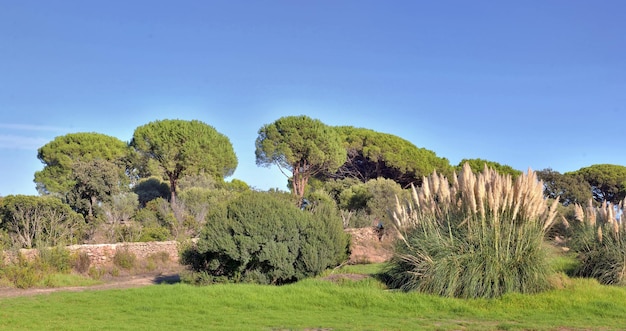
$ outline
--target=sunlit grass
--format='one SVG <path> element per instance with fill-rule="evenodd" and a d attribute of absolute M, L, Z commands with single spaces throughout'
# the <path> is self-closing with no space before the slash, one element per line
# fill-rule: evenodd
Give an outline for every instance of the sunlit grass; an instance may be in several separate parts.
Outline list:
<path fill-rule="evenodd" d="M 267 286 L 243 284 L 224 284 L 200 287 L 182 284 L 150 286 L 136 289 L 56 293 L 31 297 L 0 299 L 0 329 L 15 330 L 284 330 L 322 329 L 345 330 L 491 330 L 497 329 L 518 330 L 551 330 L 560 328 L 617 330 L 623 328 L 626 311 L 626 288 L 599 285 L 594 279 L 572 279 L 568 287 L 533 295 L 508 294 L 496 299 L 455 299 L 417 293 L 406 293 L 388 290 L 372 277 L 360 281 L 339 283 L 319 279 L 310 279 L 286 286 Z M 366 268 L 378 269 L 381 265 L 372 265 Z M 349 270 L 366 266 L 349 266 Z"/>
<path fill-rule="evenodd" d="M 97 285 L 102 283 L 102 281 L 95 280 L 91 278 L 76 274 L 70 274 L 54 273 L 44 277 L 42 281 L 36 286 L 41 287 L 49 287 L 53 288 L 62 287 L 77 287 Z"/>

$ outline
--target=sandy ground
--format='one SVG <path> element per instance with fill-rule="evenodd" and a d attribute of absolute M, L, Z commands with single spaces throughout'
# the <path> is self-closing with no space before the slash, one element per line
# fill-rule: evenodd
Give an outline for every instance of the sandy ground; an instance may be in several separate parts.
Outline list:
<path fill-rule="evenodd" d="M 116 289 L 121 289 L 148 286 L 158 284 L 170 284 L 179 282 L 180 279 L 177 273 L 171 273 L 167 274 L 147 274 L 127 276 L 117 277 L 105 280 L 101 284 L 89 286 L 71 287 L 45 288 L 37 288 L 21 289 L 5 287 L 0 287 L 0 298 L 23 296 L 29 296 L 47 294 L 62 291 L 69 292 L 90 291 Z"/>

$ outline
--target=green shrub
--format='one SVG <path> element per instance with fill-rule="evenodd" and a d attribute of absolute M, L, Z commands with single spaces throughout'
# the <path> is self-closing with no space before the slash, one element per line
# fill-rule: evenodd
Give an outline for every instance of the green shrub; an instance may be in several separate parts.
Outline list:
<path fill-rule="evenodd" d="M 135 265 L 137 259 L 135 254 L 131 252 L 126 248 L 117 249 L 115 254 L 113 258 L 114 265 L 118 267 L 123 269 L 128 270 L 132 269 Z"/>
<path fill-rule="evenodd" d="M 292 202 L 277 194 L 250 191 L 229 202 L 224 208 L 218 208 L 212 212 L 196 246 L 189 247 L 181 256 L 183 263 L 189 265 L 195 272 L 200 272 L 200 276 L 186 278 L 191 279 L 195 278 L 203 281 L 222 282 L 226 279 L 235 282 L 241 281 L 268 284 L 284 284 L 317 274 L 329 266 L 338 264 L 345 255 L 347 242 L 338 216 L 320 207 L 317 213 L 297 208 Z"/>
<path fill-rule="evenodd" d="M 15 264 L 17 265 L 9 265 L 4 267 L 1 271 L 2 277 L 6 279 L 16 287 L 24 289 L 29 288 L 34 286 L 43 279 L 43 274 L 32 265 L 31 264 L 25 265 Z"/>
<path fill-rule="evenodd" d="M 72 267 L 71 260 L 70 252 L 64 247 L 58 246 L 53 248 L 45 248 L 39 249 L 39 257 L 38 261 L 40 265 L 42 270 L 50 270 L 58 272 L 65 273 L 69 272 Z"/>
<path fill-rule="evenodd" d="M 169 239 L 171 235 L 169 230 L 167 228 L 160 226 L 147 226 L 149 227 L 144 227 L 138 240 L 140 242 L 163 241 L 165 241 Z"/>
<path fill-rule="evenodd" d="M 88 271 L 88 274 L 92 279 L 97 280 L 101 279 L 106 273 L 106 271 L 102 268 L 94 267 L 90 267 Z"/>
<path fill-rule="evenodd" d="M 6 230 L 5 230 L 0 227 L 0 253 L 5 250 L 10 248 L 12 246 L 10 237 Z M 0 221 L 1 223 L 1 218 Z"/>
<path fill-rule="evenodd" d="M 0 277 L 6 280 L 15 287 L 24 289 L 29 288 L 34 286 L 43 279 L 44 272 L 39 268 L 37 268 L 36 264 L 27 260 L 22 254 L 18 253 L 17 260 L 4 265 L 0 270 Z"/>
<path fill-rule="evenodd" d="M 553 223 L 558 199 L 549 208 L 543 197 L 543 188 L 533 172 L 517 177 L 514 183 L 509 176 L 501 175 L 487 167 L 481 174 L 473 174 L 467 164 L 458 178 L 450 185 L 445 177 L 434 174 L 425 180 L 421 190 L 413 189 L 413 203 L 405 207 L 397 204 L 393 219 L 400 239 L 396 245 L 394 255 L 385 272 L 385 278 L 389 286 L 407 291 L 414 290 L 445 296 L 468 298 L 497 297 L 509 292 L 534 293 L 550 288 L 550 278 L 553 272 L 550 263 L 548 248 L 544 244 L 544 238 Z"/>

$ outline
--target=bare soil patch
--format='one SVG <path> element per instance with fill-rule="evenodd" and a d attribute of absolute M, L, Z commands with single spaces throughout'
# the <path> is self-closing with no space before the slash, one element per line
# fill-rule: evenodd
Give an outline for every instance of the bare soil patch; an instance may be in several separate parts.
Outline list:
<path fill-rule="evenodd" d="M 87 286 L 66 287 L 48 288 L 34 288 L 22 289 L 7 287 L 0 287 L 0 298 L 24 296 L 30 296 L 53 293 L 62 291 L 67 292 L 94 291 L 99 290 L 122 289 L 140 287 L 159 284 L 171 284 L 180 282 L 180 278 L 178 273 L 146 273 L 142 274 L 114 277 L 108 277 L 104 279 L 102 284 Z"/>

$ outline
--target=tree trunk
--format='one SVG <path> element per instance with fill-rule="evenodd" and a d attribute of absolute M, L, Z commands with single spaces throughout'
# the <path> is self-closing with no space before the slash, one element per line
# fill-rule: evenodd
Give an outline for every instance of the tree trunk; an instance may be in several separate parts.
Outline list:
<path fill-rule="evenodd" d="M 173 175 L 169 175 L 170 189 L 171 195 L 170 202 L 172 205 L 176 203 L 176 180 Z"/>
<path fill-rule="evenodd" d="M 310 175 L 306 169 L 306 163 L 302 166 L 299 162 L 294 168 L 292 173 L 293 185 L 293 191 L 298 199 L 297 203 L 298 207 L 301 207 L 304 198 L 305 190 Z"/>
<path fill-rule="evenodd" d="M 89 211 L 88 212 L 89 219 L 92 219 L 93 215 L 93 207 L 96 203 L 97 201 L 97 197 L 95 196 L 91 196 L 90 199 Z"/>

